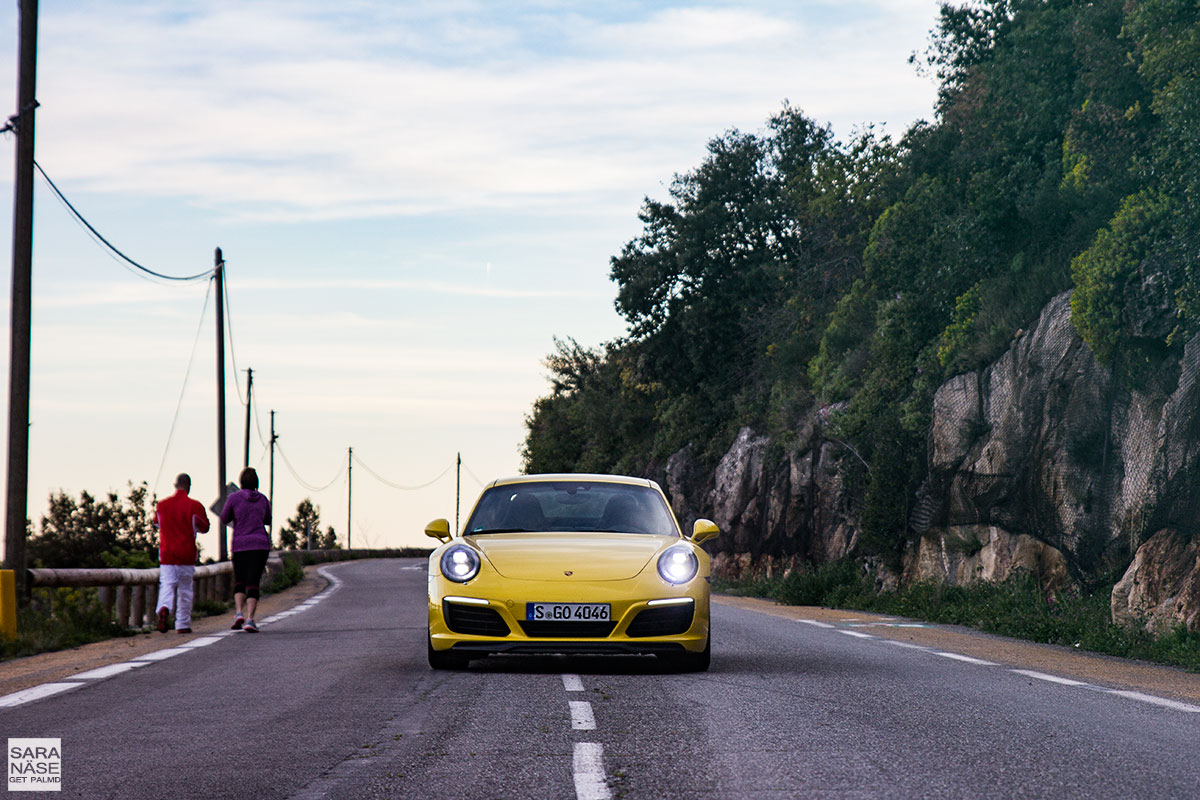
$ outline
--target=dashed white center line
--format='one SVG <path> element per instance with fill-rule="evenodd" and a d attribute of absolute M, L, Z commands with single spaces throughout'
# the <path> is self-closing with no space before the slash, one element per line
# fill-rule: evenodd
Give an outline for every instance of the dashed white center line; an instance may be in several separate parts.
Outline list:
<path fill-rule="evenodd" d="M 565 691 L 571 692 L 578 692 L 583 691 L 583 685 L 579 676 L 574 674 L 564 674 L 561 676 Z"/>
<path fill-rule="evenodd" d="M 590 702 L 584 701 L 570 701 L 569 703 L 571 718 L 572 730 L 594 730 L 596 725 L 592 709 Z"/>
<path fill-rule="evenodd" d="M 603 749 L 599 743 L 575 743 L 573 762 L 576 794 L 578 800 L 610 800 L 611 793 L 605 779 L 603 763 Z"/>
<path fill-rule="evenodd" d="M 1087 683 L 1057 676 L 1029 670 L 1013 669 L 1012 672 L 1028 677 L 1067 686 L 1087 686 Z"/>

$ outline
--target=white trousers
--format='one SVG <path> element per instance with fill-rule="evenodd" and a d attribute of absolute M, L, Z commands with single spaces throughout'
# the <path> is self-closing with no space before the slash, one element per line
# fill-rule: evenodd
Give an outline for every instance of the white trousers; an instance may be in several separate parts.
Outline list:
<path fill-rule="evenodd" d="M 191 615 L 194 598 L 194 565 L 160 565 L 160 579 L 157 609 L 167 607 L 168 614 L 175 612 L 175 629 L 191 628 Z M 176 608 L 176 592 L 178 596 L 178 604 Z"/>

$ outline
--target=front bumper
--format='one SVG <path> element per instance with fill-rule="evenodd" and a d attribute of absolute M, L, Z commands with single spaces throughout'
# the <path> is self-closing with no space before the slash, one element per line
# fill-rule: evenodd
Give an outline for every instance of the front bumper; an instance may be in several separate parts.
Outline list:
<path fill-rule="evenodd" d="M 431 646 L 437 651 L 449 650 L 482 656 L 494 653 L 535 654 L 565 653 L 584 654 L 675 654 L 704 651 L 709 639 L 709 588 L 706 576 L 699 576 L 683 586 L 669 586 L 655 573 L 624 580 L 583 582 L 555 581 L 520 581 L 484 574 L 464 584 L 452 583 L 435 571 L 429 574 L 429 629 Z M 570 626 L 547 629 L 524 625 L 527 602 L 609 603 L 612 621 L 605 631 L 592 629 L 585 635 L 571 635 Z M 490 620 L 491 629 L 498 633 L 507 628 L 506 635 L 484 635 L 462 630 L 483 630 L 487 624 L 463 625 L 459 620 Z M 646 623 L 667 618 L 684 619 L 680 625 L 667 624 L 659 628 Z M 669 610 L 691 610 L 690 621 Z M 668 635 L 654 635 L 662 629 L 672 629 Z M 648 611 L 654 612 L 638 621 L 639 616 Z"/>

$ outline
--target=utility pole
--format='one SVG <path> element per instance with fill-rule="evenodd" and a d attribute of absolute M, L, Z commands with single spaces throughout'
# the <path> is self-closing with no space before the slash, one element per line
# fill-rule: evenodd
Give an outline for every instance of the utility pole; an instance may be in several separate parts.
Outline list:
<path fill-rule="evenodd" d="M 352 496 L 352 472 L 353 452 L 352 447 L 348 447 L 348 464 L 347 475 L 348 485 L 347 508 L 347 550 L 352 550 L 351 508 Z"/>
<path fill-rule="evenodd" d="M 247 388 L 246 411 L 245 429 L 244 446 L 244 468 L 249 467 L 250 437 L 252 397 L 253 375 L 253 368 L 247 369 Z"/>
<path fill-rule="evenodd" d="M 274 463 L 275 447 L 278 437 L 275 432 L 275 410 L 270 410 L 270 447 L 269 470 L 269 504 L 272 514 L 272 524 L 268 535 L 273 543 L 273 521 L 275 516 L 274 505 Z"/>
<path fill-rule="evenodd" d="M 457 533 L 459 529 L 459 518 L 461 490 L 461 467 L 462 461 L 461 456 L 461 452 L 457 453 L 456 468 L 456 507 L 455 532 Z"/>
<path fill-rule="evenodd" d="M 15 167 L 9 412 L 6 509 L 5 565 L 14 571 L 18 602 L 27 603 L 25 562 L 27 517 L 31 324 L 32 241 L 34 178 L 36 43 L 37 38 L 38 5 L 36 0 L 20 0 L 18 103 L 17 112 L 7 123 L 17 138 Z"/>
<path fill-rule="evenodd" d="M 218 496 L 223 501 L 225 497 L 227 479 L 226 472 L 226 423 L 225 390 L 224 347 L 224 263 L 221 248 L 215 249 L 216 319 L 217 410 Z M 228 560 L 225 524 L 218 523 L 218 560 L 222 562 Z"/>

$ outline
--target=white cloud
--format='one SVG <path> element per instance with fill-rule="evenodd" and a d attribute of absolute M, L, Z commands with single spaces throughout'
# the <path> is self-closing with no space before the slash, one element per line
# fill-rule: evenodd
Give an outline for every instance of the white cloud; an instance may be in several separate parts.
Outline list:
<path fill-rule="evenodd" d="M 705 140 L 733 125 L 755 129 L 786 97 L 822 121 L 831 117 L 840 130 L 878 118 L 877 98 L 887 97 L 908 113 L 892 122 L 903 124 L 931 101 L 932 91 L 902 62 L 908 51 L 887 42 L 902 14 L 868 6 L 820 28 L 803 23 L 804 6 L 680 7 L 621 20 L 576 14 L 548 18 L 527 6 L 507 19 L 487 19 L 484 4 L 394 11 L 385 4 L 352 4 L 347 19 L 322 15 L 319 4 L 215 2 L 165 12 L 148 3 L 134 6 L 113 26 L 107 8 L 87 6 L 45 11 L 42 29 L 40 158 L 68 191 L 93 190 L 185 197 L 239 219 L 335 219 L 523 206 L 533 211 L 584 205 L 599 192 L 637 193 L 698 162 Z M 533 36 L 559 36 L 558 49 L 538 50 Z"/>

